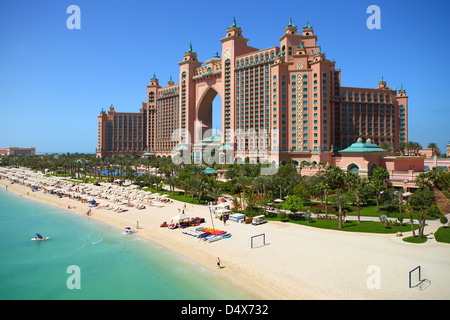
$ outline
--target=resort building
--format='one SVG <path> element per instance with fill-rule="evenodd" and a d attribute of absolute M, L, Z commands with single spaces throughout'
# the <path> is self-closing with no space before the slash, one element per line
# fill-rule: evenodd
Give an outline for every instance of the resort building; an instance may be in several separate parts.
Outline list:
<path fill-rule="evenodd" d="M 36 153 L 36 148 L 34 147 L 27 148 L 13 147 L 8 147 L 4 148 L 0 148 L 0 156 L 9 155 L 35 155 Z"/>
<path fill-rule="evenodd" d="M 97 156 L 134 155 L 169 156 L 175 151 L 187 152 L 193 160 L 203 153 L 199 148 L 204 140 L 212 136 L 212 102 L 218 94 L 221 98 L 221 135 L 213 140 L 220 162 L 244 161 L 249 158 L 250 162 L 267 161 L 278 164 L 290 159 L 300 164 L 304 161 L 330 162 L 337 152 L 348 147 L 360 137 L 365 140 L 369 139 L 376 144 L 386 141 L 395 146 L 400 142 L 408 142 L 408 97 L 403 87 L 399 91 L 389 88 L 383 77 L 375 88 L 361 88 L 341 86 L 341 70 L 336 68 L 336 61 L 328 59 L 318 42 L 318 38 L 308 21 L 303 28 L 299 28 L 290 21 L 272 47 L 260 49 L 249 46 L 242 29 L 234 19 L 221 40 L 221 55 L 217 52 L 213 57 L 203 63 L 197 60 L 197 54 L 191 45 L 181 58 L 177 83 L 170 78 L 166 86 L 161 86 L 155 74 L 147 86 L 146 99 L 138 113 L 118 113 L 111 107 L 107 112 L 102 110 L 98 118 L 98 135 Z"/>

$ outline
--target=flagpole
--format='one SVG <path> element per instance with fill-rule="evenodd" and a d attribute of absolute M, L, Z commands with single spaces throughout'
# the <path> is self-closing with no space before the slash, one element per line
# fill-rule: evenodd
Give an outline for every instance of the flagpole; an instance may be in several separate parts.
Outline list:
<path fill-rule="evenodd" d="M 210 203 L 210 210 L 211 220 L 212 222 L 213 230 L 215 230 L 214 225 L 212 213 L 213 209 L 211 201 Z"/>

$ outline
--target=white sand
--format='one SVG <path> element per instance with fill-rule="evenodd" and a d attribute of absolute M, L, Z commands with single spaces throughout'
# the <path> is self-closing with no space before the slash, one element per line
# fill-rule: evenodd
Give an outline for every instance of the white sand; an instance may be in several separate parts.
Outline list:
<path fill-rule="evenodd" d="M 259 299 L 450 299 L 450 245 L 439 243 L 432 239 L 421 245 L 406 243 L 392 235 L 365 234 L 325 230 L 285 223 L 271 222 L 256 226 L 228 221 L 226 227 L 220 220 L 214 220 L 215 227 L 233 234 L 230 238 L 210 243 L 206 243 L 190 236 L 182 234 L 181 229 L 172 230 L 159 227 L 163 221 L 170 222 L 171 218 L 178 214 L 178 208 L 184 208 L 184 203 L 175 201 L 161 208 L 149 207 L 143 210 L 132 208 L 127 212 L 119 213 L 104 209 L 92 209 L 92 218 L 122 229 L 127 226 L 135 228 L 138 220 L 140 228 L 135 236 L 143 237 L 183 255 L 212 270 L 222 277 L 252 293 Z M 69 204 L 77 209 L 70 209 L 81 214 L 86 214 L 89 205 L 65 197 L 61 198 L 41 192 L 31 192 L 30 188 L 17 184 L 12 184 L 7 180 L 0 180 L 0 186 L 23 196 L 67 209 Z M 408 272 L 420 264 L 432 284 L 422 291 L 408 288 Z M 188 204 L 184 214 L 193 217 L 202 217 L 206 219 L 206 223 L 200 226 L 211 227 L 211 220 L 208 207 Z M 266 246 L 250 249 L 250 237 L 265 232 Z M 375 276 L 371 270 L 379 270 L 380 288 L 368 288 L 367 281 Z M 223 268 L 218 270 L 216 264 L 217 256 L 221 259 Z M 436 227 L 425 227 L 425 233 L 435 232 Z"/>

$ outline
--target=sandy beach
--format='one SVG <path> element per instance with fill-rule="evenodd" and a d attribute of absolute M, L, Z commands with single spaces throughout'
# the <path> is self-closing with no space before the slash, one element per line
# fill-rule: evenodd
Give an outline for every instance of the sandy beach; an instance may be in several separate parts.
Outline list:
<path fill-rule="evenodd" d="M 181 229 L 172 230 L 159 227 L 163 221 L 170 222 L 171 218 L 184 209 L 185 203 L 173 201 L 160 207 L 148 206 L 141 210 L 134 207 L 123 207 L 127 211 L 117 212 L 101 208 L 92 208 L 89 217 L 118 228 L 119 233 L 126 227 L 136 228 L 136 222 L 140 221 L 137 234 L 130 236 L 139 236 L 180 254 L 215 272 L 219 276 L 253 294 L 256 299 L 388 299 L 450 299 L 450 245 L 436 242 L 433 238 L 421 245 L 405 243 L 393 234 L 387 235 L 354 233 L 325 230 L 279 222 L 270 222 L 256 226 L 228 221 L 225 226 L 219 219 L 214 219 L 214 226 L 231 234 L 230 238 L 208 243 L 182 233 Z M 87 203 L 65 197 L 60 198 L 42 190 L 32 192 L 29 184 L 11 183 L 10 179 L 0 179 L 0 186 L 21 196 L 73 211 L 84 216 L 90 208 Z M 408 288 L 408 272 L 420 264 L 431 283 L 424 291 Z M 212 227 L 209 208 L 205 206 L 187 204 L 185 210 L 186 216 L 204 218 L 206 222 L 200 226 Z M 266 235 L 266 245 L 255 248 L 250 248 L 250 237 L 262 233 Z M 425 228 L 426 235 L 434 232 L 439 224 L 430 225 Z M 218 269 L 216 263 L 217 256 L 221 258 L 222 268 Z M 102 204 L 111 202 L 98 200 Z"/>

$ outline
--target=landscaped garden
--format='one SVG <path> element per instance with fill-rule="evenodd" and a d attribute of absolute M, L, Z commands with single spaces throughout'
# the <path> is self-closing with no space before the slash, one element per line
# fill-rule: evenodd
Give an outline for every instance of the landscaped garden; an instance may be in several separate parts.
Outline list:
<path fill-rule="evenodd" d="M 419 175 L 416 182 L 419 189 L 405 197 L 402 191 L 388 187 L 389 174 L 384 168 L 376 167 L 365 177 L 353 172 L 345 172 L 340 168 L 330 164 L 318 163 L 318 173 L 312 176 L 301 176 L 295 163 L 290 160 L 278 167 L 276 173 L 269 175 L 261 175 L 262 164 L 214 164 L 210 166 L 215 170 L 205 170 L 206 166 L 189 164 L 178 165 L 173 163 L 170 157 L 159 157 L 150 159 L 137 157 L 96 158 L 95 155 L 71 154 L 56 156 L 49 155 L 41 156 L 3 157 L 1 165 L 12 166 L 24 166 L 54 175 L 62 176 L 75 182 L 114 182 L 127 180 L 140 188 L 154 192 L 165 192 L 172 199 L 188 203 L 204 205 L 216 201 L 224 195 L 232 196 L 233 212 L 241 212 L 249 217 L 264 214 L 267 220 L 276 220 L 319 228 L 333 229 L 345 231 L 381 233 L 392 233 L 412 231 L 416 242 L 422 240 L 425 220 L 440 219 L 450 206 L 447 196 L 450 192 L 450 173 L 436 168 Z M 444 239 L 448 238 L 446 228 L 436 234 Z M 218 180 L 215 172 L 221 170 L 225 174 Z M 371 221 L 365 221 L 364 217 L 372 217 Z"/>

